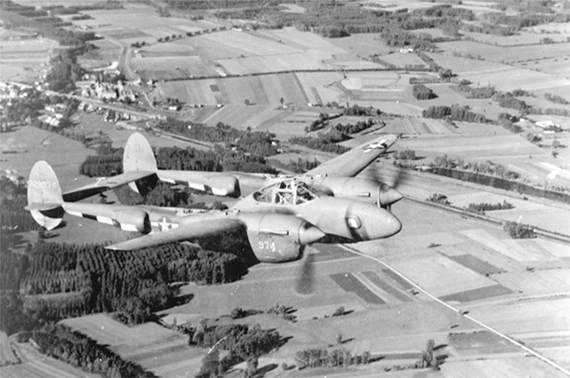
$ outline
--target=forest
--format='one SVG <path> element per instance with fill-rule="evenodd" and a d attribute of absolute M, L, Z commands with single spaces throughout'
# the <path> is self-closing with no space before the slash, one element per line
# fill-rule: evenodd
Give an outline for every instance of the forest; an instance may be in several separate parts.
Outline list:
<path fill-rule="evenodd" d="M 1 301 L 0 328 L 10 334 L 20 331 L 28 331 L 48 322 L 98 312 L 113 312 L 118 320 L 131 324 L 137 324 L 154 319 L 152 313 L 184 300 L 178 297 L 178 287 L 172 283 L 195 282 L 209 285 L 235 281 L 243 275 L 245 264 L 232 253 L 209 251 L 176 243 L 132 252 L 117 252 L 104 249 L 102 245 L 79 245 L 41 241 L 27 247 L 27 254 L 18 256 L 7 250 L 2 251 L 2 268 L 5 273 L 14 272 L 3 276 L 11 280 L 5 287 L 14 289 L 2 292 Z M 235 245 L 233 252 L 243 256 L 244 251 L 238 250 Z"/>

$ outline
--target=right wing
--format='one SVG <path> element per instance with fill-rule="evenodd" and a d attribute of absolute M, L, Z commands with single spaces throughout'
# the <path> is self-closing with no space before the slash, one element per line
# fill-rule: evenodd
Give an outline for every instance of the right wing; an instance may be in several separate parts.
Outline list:
<path fill-rule="evenodd" d="M 117 250 L 133 250 L 161 245 L 171 242 L 184 241 L 207 236 L 226 231 L 237 229 L 243 227 L 243 223 L 234 218 L 228 218 L 212 217 L 198 215 L 187 219 L 177 228 L 162 232 L 153 233 L 145 236 L 105 247 L 106 249 Z"/>
<path fill-rule="evenodd" d="M 387 151 L 398 139 L 396 135 L 382 135 L 351 150 L 339 156 L 325 162 L 314 169 L 304 173 L 307 175 L 328 175 L 348 177 L 354 177 L 363 170 L 376 159 Z"/>
<path fill-rule="evenodd" d="M 115 176 L 109 177 L 83 187 L 69 191 L 63 194 L 63 198 L 65 202 L 76 202 L 80 200 L 115 188 L 153 175 L 156 172 L 148 171 L 131 171 Z"/>

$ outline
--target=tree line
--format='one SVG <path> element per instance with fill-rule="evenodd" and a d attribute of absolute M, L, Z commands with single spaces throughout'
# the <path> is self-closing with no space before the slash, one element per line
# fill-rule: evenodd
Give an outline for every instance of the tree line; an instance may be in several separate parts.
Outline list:
<path fill-rule="evenodd" d="M 308 147 L 309 148 L 332 153 L 341 154 L 346 152 L 350 150 L 350 148 L 335 144 L 341 141 L 346 140 L 347 136 L 343 134 L 336 130 L 331 130 L 327 133 L 318 133 L 318 137 L 308 137 L 294 136 L 289 139 L 289 143 Z"/>
<path fill-rule="evenodd" d="M 483 214 L 487 211 L 500 210 L 513 209 L 514 205 L 505 200 L 501 203 L 494 204 L 490 203 L 470 203 L 466 208 L 467 211 Z"/>
<path fill-rule="evenodd" d="M 484 115 L 476 113 L 470 111 L 468 106 L 453 105 L 451 106 L 431 106 L 427 109 L 422 111 L 422 115 L 424 118 L 443 119 L 448 119 L 456 121 L 460 121 L 478 123 L 485 123 L 488 121 Z"/>

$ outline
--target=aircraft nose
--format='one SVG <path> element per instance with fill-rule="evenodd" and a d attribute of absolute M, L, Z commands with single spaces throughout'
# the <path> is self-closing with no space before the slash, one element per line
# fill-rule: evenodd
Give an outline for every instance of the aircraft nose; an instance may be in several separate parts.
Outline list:
<path fill-rule="evenodd" d="M 383 207 L 384 206 L 388 206 L 402 199 L 404 197 L 403 196 L 400 192 L 393 188 L 388 189 L 388 190 L 381 192 L 380 197 L 380 201 Z"/>
<path fill-rule="evenodd" d="M 313 243 L 321 239 L 325 236 L 325 233 L 315 226 L 308 223 L 301 227 L 299 234 L 299 240 L 300 244 L 304 245 Z"/>

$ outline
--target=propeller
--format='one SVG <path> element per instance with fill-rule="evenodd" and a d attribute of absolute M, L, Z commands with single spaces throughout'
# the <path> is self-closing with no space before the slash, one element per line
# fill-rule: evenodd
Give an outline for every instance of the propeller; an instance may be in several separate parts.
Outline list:
<path fill-rule="evenodd" d="M 377 166 L 370 170 L 369 171 L 372 180 L 385 184 L 377 187 L 376 198 L 377 207 L 384 207 L 390 211 L 392 204 L 400 200 L 403 196 L 397 189 L 403 181 L 405 177 L 405 174 L 401 168 L 395 167 L 396 171 L 388 177 L 382 177 L 380 173 L 381 171 Z"/>
<path fill-rule="evenodd" d="M 313 293 L 314 279 L 314 254 L 308 253 L 304 251 L 304 257 L 297 280 L 295 289 L 297 293 L 304 295 L 310 295 Z"/>

